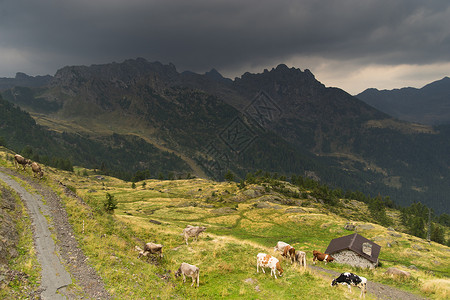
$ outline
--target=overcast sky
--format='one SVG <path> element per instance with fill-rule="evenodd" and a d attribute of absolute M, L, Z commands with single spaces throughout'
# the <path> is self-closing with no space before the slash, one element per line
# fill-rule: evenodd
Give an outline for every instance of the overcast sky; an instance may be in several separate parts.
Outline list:
<path fill-rule="evenodd" d="M 263 0 L 159 0 L 0 0 L 0 77 L 14 77 L 17 71 L 33 75 L 54 75 L 59 68 L 68 65 L 84 65 L 120 62 L 130 58 L 144 57 L 148 60 L 175 64 L 178 71 L 191 70 L 202 74 L 214 67 L 225 76 L 233 79 L 247 72 L 258 73 L 282 63 L 301 69 L 310 69 L 317 79 L 327 86 L 337 86 L 354 95 L 370 87 L 389 89 L 409 86 L 418 87 L 450 75 L 450 0 Z"/>

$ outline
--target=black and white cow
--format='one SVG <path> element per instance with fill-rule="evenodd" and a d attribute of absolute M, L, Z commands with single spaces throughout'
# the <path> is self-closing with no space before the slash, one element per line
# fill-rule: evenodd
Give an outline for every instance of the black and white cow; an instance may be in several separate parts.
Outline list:
<path fill-rule="evenodd" d="M 361 292 L 360 297 L 364 295 L 364 297 L 366 292 L 367 286 L 367 279 L 364 277 L 359 276 L 352 273 L 346 272 L 341 274 L 340 275 L 340 276 L 332 281 L 331 286 L 335 286 L 339 284 L 347 285 L 350 292 L 351 292 L 351 285 L 356 286 L 360 288 Z"/>

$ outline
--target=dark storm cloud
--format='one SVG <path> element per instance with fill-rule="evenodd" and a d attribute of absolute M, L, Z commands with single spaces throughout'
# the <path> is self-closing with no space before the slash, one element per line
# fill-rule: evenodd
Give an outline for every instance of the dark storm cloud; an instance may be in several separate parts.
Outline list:
<path fill-rule="evenodd" d="M 312 56 L 330 60 L 357 61 L 362 64 L 427 64 L 450 61 L 450 4 L 448 0 L 434 1 L 412 0 L 379 0 L 305 1 L 229 0 L 225 1 L 197 0 L 188 1 L 108 0 L 0 0 L 0 50 L 17 60 L 27 62 L 35 68 L 52 73 L 64 65 L 77 64 L 103 63 L 141 56 L 153 61 L 172 62 L 181 70 L 205 71 L 213 67 L 230 71 L 246 65 L 265 65 L 295 57 L 307 57 Z M 0 53 L 0 65 L 4 68 L 6 58 Z"/>

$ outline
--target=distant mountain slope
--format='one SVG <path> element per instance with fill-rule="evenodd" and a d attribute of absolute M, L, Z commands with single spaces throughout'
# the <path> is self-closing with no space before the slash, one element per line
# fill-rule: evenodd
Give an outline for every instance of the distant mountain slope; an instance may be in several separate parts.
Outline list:
<path fill-rule="evenodd" d="M 29 114 L 0 97 L 0 142 L 11 149 L 18 153 L 25 151 L 28 158 L 50 164 L 58 159 L 68 159 L 73 163 L 87 167 L 101 169 L 108 165 L 108 169 L 111 173 L 122 177 L 126 175 L 130 179 L 130 175 L 144 167 L 151 169 L 153 173 L 164 172 L 164 177 L 169 172 L 186 174 L 193 171 L 181 159 L 172 153 L 160 150 L 136 136 L 129 136 L 114 134 L 96 137 L 64 132 L 62 133 L 47 129 L 37 124 Z"/>
<path fill-rule="evenodd" d="M 394 119 L 340 89 L 324 87 L 308 69 L 303 71 L 282 65 L 259 74 L 246 73 L 240 78 L 233 80 L 223 78 L 215 69 L 203 75 L 190 72 L 177 73 L 175 66 L 137 59 L 102 65 L 65 67 L 59 70 L 47 86 L 39 88 L 16 88 L 3 92 L 5 98 L 31 112 L 40 123 L 56 131 L 65 131 L 110 148 L 110 137 L 117 134 L 130 142 L 115 144 L 114 149 L 122 149 L 132 153 L 136 146 L 129 137 L 138 137 L 158 149 L 169 149 L 180 159 L 188 158 L 211 177 L 221 179 L 229 169 L 241 179 L 249 172 L 261 170 L 287 175 L 295 174 L 312 176 L 335 187 L 356 190 L 373 195 L 389 195 L 398 203 L 404 205 L 419 200 L 439 210 L 445 205 L 450 189 L 450 158 L 448 154 L 450 147 L 450 131 L 446 126 L 436 127 L 416 125 Z M 125 158 L 117 156 L 104 162 L 107 168 L 121 168 L 125 171 L 131 171 L 120 161 Z M 152 166 L 159 163 L 155 157 L 140 161 L 141 170 L 152 170 Z M 98 159 L 106 154 L 92 150 L 88 156 Z M 130 161 L 135 170 L 139 170 L 139 163 Z"/>
<path fill-rule="evenodd" d="M 391 90 L 386 90 L 368 89 L 355 96 L 372 106 L 394 117 L 411 122 L 415 122 L 432 125 L 439 124 L 450 124 L 450 78 L 446 77 L 442 79 L 431 83 L 419 89 L 413 88 L 406 88 Z"/>
<path fill-rule="evenodd" d="M 16 78 L 0 78 L 0 90 L 3 90 L 12 88 L 17 86 L 24 87 L 39 87 L 44 86 L 48 84 L 52 78 L 53 77 L 49 75 L 41 76 L 30 76 L 24 73 L 18 72 L 15 77 Z"/>

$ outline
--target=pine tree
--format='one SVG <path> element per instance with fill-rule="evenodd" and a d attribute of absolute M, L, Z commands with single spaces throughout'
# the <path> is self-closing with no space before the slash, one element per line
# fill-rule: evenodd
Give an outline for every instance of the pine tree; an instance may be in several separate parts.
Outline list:
<path fill-rule="evenodd" d="M 229 182 L 233 181 L 235 177 L 235 176 L 229 169 L 225 175 L 225 179 Z"/>
<path fill-rule="evenodd" d="M 108 193 L 106 193 L 106 199 L 104 203 L 104 207 L 106 211 L 106 212 L 111 213 L 115 212 L 114 211 L 117 207 L 117 201 L 114 196 Z"/>
<path fill-rule="evenodd" d="M 445 242 L 445 232 L 443 227 L 436 224 L 432 224 L 431 229 L 431 234 L 430 239 L 435 242 L 442 244 L 446 243 Z"/>

